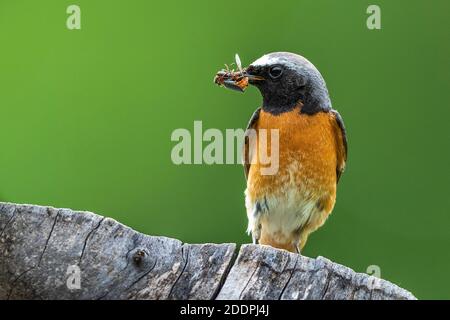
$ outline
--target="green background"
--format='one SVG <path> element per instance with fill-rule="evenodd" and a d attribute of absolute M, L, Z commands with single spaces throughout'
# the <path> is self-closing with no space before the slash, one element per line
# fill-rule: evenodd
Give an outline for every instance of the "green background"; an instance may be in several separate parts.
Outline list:
<path fill-rule="evenodd" d="M 334 106 L 343 116 L 348 130 L 349 156 L 347 170 L 339 185 L 337 205 L 326 225 L 311 237 L 303 254 L 314 257 L 322 255 L 364 273 L 369 265 L 379 265 L 381 276 L 410 290 L 419 298 L 450 298 L 450 254 L 449 95 L 449 1 L 270 1 L 199 1 L 194 3 L 177 1 L 10 1 L 0 0 L 0 128 L 1 146 L 0 169 L 0 201 L 31 203 L 87 210 L 110 216 L 142 232 L 178 238 L 186 242 L 248 242 L 243 193 L 245 183 L 240 165 L 174 165 L 171 161 L 171 132 L 177 128 L 193 129 L 193 120 L 203 120 L 203 128 L 243 128 L 262 99 L 254 87 L 242 94 L 218 88 L 212 82 L 215 72 L 234 59 L 234 53 L 239 52 L 244 65 L 271 51 L 289 51 L 302 54 L 314 63 L 326 79 Z M 368 30 L 366 26 L 366 7 L 373 3 L 380 5 L 382 12 L 382 30 Z M 70 3 L 81 6 L 82 30 L 66 29 L 66 8 Z"/>

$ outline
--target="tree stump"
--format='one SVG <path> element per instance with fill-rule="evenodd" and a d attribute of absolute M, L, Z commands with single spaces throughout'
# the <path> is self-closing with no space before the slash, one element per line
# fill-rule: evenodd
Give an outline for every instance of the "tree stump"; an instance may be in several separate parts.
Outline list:
<path fill-rule="evenodd" d="M 316 299 L 416 299 L 411 293 L 387 281 L 365 274 L 359 273 L 322 257 L 315 259 L 265 246 L 255 245 L 242 245 L 238 253 L 236 244 L 185 244 L 178 240 L 165 237 L 144 235 L 112 219 L 91 213 L 31 205 L 0 203 L 0 299 L 194 299 L 198 300 L 213 299 L 280 299 L 293 300 Z"/>

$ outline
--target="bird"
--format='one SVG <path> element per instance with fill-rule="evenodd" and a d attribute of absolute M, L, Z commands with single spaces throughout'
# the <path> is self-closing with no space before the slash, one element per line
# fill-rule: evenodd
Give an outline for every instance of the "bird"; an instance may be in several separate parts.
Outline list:
<path fill-rule="evenodd" d="M 337 185 L 347 163 L 347 136 L 343 118 L 332 106 L 328 90 L 324 78 L 315 66 L 303 56 L 287 52 L 273 52 L 263 56 L 244 68 L 228 77 L 222 73 L 221 81 L 226 82 L 227 87 L 243 91 L 247 85 L 253 85 L 261 92 L 262 104 L 252 115 L 246 131 L 254 130 L 259 140 L 262 129 L 277 129 L 279 142 L 278 169 L 275 174 L 265 175 L 260 172 L 264 165 L 258 159 L 260 144 L 250 144 L 247 138 L 243 145 L 243 161 L 246 183 L 245 200 L 248 222 L 247 232 L 252 235 L 253 243 L 270 246 L 301 254 L 309 235 L 323 225 L 333 210 L 336 200 Z"/>

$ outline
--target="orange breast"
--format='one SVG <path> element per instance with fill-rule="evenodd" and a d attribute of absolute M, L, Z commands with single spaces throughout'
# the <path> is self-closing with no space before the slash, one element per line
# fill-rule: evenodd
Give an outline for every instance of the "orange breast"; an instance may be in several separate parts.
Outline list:
<path fill-rule="evenodd" d="M 260 199 L 268 194 L 283 193 L 283 185 L 294 180 L 299 189 L 305 191 L 315 198 L 325 197 L 333 201 L 324 201 L 325 211 L 332 211 L 336 190 L 336 173 L 337 157 L 334 126 L 332 117 L 329 113 L 320 112 L 314 115 L 301 114 L 298 107 L 292 111 L 277 115 L 273 115 L 262 110 L 255 128 L 259 138 L 259 129 L 279 129 L 279 171 L 273 175 L 261 175 L 261 168 L 266 166 L 258 162 L 259 144 L 255 145 L 258 150 L 253 154 L 257 157 L 251 160 L 255 163 L 250 166 L 248 182 L 248 196 L 253 200 Z M 270 133 L 267 145 L 270 153 Z"/>

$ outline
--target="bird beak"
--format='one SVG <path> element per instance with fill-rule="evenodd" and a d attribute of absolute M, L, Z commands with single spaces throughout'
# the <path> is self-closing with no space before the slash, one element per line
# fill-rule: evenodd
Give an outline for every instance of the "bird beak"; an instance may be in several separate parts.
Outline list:
<path fill-rule="evenodd" d="M 255 75 L 250 72 L 246 69 L 243 71 L 243 75 L 247 78 L 249 83 L 252 84 L 257 81 L 261 81 L 265 80 L 265 78 L 261 76 Z"/>

